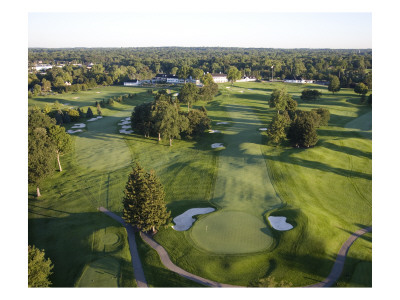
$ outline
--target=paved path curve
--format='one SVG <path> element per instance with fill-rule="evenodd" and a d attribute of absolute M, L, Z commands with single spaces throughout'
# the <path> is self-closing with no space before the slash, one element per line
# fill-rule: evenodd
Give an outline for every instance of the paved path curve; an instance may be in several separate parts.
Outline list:
<path fill-rule="evenodd" d="M 214 287 L 244 287 L 215 282 L 190 273 L 175 265 L 170 259 L 166 250 L 160 245 L 148 234 L 140 232 L 141 238 L 152 248 L 157 251 L 164 266 L 168 269 L 188 279 L 207 286 Z M 350 247 L 356 239 L 365 234 L 372 231 L 372 226 L 358 230 L 352 234 L 341 247 L 331 272 L 325 280 L 315 284 L 306 287 L 330 287 L 338 280 L 342 272 L 347 254 Z M 123 225 L 126 229 L 128 233 L 129 243 L 131 251 L 132 261 L 136 280 L 138 284 L 138 287 L 148 287 L 138 253 L 135 241 L 134 229 L 120 217 L 109 211 L 103 207 L 100 207 L 99 210 L 111 217 Z"/>
<path fill-rule="evenodd" d="M 132 264 L 135 278 L 138 287 L 148 287 L 145 277 L 140 258 L 138 253 L 137 246 L 135 240 L 135 233 L 133 227 L 125 222 L 122 218 L 104 208 L 100 206 L 99 211 L 104 213 L 123 225 L 127 231 L 129 244 L 131 255 Z"/>
<path fill-rule="evenodd" d="M 322 282 L 317 283 L 306 287 L 329 287 L 333 285 L 339 278 L 343 270 L 346 257 L 349 249 L 356 239 L 365 234 L 372 231 L 372 226 L 365 228 L 361 229 L 352 234 L 342 246 L 338 254 L 335 262 L 330 274 Z"/>

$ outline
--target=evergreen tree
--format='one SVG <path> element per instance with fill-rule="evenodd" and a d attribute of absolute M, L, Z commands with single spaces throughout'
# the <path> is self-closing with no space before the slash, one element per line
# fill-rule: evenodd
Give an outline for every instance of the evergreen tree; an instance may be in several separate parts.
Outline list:
<path fill-rule="evenodd" d="M 28 245 L 28 287 L 48 287 L 51 283 L 48 278 L 52 273 L 53 266 L 51 261 L 48 257 L 46 261 L 44 250 L 37 249 L 34 245 L 32 246 Z"/>
<path fill-rule="evenodd" d="M 87 119 L 92 118 L 93 118 L 93 113 L 90 107 L 88 107 L 88 109 L 86 113 L 86 118 L 89 118 Z"/>
<path fill-rule="evenodd" d="M 158 179 L 153 172 L 148 173 L 137 163 L 130 174 L 124 191 L 123 204 L 124 208 L 123 213 L 123 217 L 126 222 L 131 224 L 144 232 L 152 230 L 154 234 L 159 227 L 169 222 L 170 214 L 167 210 L 165 202 L 165 195 L 163 187 Z"/>

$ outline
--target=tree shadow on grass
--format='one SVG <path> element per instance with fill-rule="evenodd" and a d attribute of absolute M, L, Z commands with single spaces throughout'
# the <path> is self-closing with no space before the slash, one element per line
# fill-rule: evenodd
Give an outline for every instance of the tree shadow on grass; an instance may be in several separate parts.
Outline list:
<path fill-rule="evenodd" d="M 344 146 L 340 146 L 332 143 L 326 142 L 325 142 L 321 144 L 321 146 L 329 149 L 351 155 L 359 157 L 365 157 L 371 159 L 372 159 L 372 152 L 367 152 L 356 149 L 350 147 Z"/>
<path fill-rule="evenodd" d="M 94 232 L 112 226 L 122 226 L 117 222 L 100 212 L 84 213 L 74 213 L 64 217 L 56 217 L 58 212 L 43 208 L 39 209 L 37 206 L 31 208 L 31 213 L 39 217 L 28 219 L 28 243 L 35 246 L 40 249 L 45 249 L 46 257 L 50 258 L 54 266 L 53 270 L 54 274 L 51 276 L 52 286 L 59 287 L 72 287 L 82 271 L 82 268 L 96 257 L 96 255 L 92 248 L 92 236 Z"/>

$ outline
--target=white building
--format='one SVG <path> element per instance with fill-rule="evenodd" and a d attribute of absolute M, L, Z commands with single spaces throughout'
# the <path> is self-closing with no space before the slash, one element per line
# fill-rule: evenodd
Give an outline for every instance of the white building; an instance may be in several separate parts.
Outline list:
<path fill-rule="evenodd" d="M 256 81 L 256 78 L 254 77 L 248 77 L 246 76 L 236 81 L 237 82 L 243 82 Z"/>
<path fill-rule="evenodd" d="M 215 74 L 216 73 L 212 74 L 211 75 L 215 83 L 223 83 L 228 82 L 227 75 L 228 74 L 223 74 L 221 73 Z"/>
<path fill-rule="evenodd" d="M 138 86 L 140 83 L 140 81 L 136 79 L 134 80 L 124 82 L 124 86 Z"/>
<path fill-rule="evenodd" d="M 34 67 L 36 70 L 36 71 L 40 71 L 50 69 L 52 68 L 52 65 L 39 64 Z"/>
<path fill-rule="evenodd" d="M 314 80 L 310 80 L 299 78 L 301 79 L 285 79 L 284 82 L 287 83 L 298 83 L 303 84 L 310 83 L 314 83 Z"/>

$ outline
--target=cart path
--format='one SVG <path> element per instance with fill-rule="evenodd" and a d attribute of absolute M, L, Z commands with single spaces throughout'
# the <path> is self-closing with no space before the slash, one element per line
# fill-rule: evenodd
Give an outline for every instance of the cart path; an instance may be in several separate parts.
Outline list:
<path fill-rule="evenodd" d="M 345 262 L 346 257 L 349 249 L 356 239 L 365 234 L 372 231 L 372 226 L 365 228 L 361 229 L 352 234 L 342 246 L 337 256 L 336 260 L 332 269 L 330 273 L 326 279 L 320 282 L 306 287 L 329 287 L 333 285 L 339 278 L 343 270 Z"/>
<path fill-rule="evenodd" d="M 149 234 L 140 232 L 141 238 L 152 248 L 159 254 L 161 261 L 165 267 L 171 271 L 176 273 L 181 276 L 206 286 L 215 287 L 244 287 L 215 282 L 190 273 L 175 265 L 171 260 L 166 250 L 153 239 Z M 365 234 L 372 231 L 372 226 L 358 230 L 352 234 L 341 247 L 331 271 L 327 278 L 320 282 L 306 287 L 330 287 L 338 280 L 342 272 L 347 254 L 349 249 L 356 239 Z M 135 238 L 134 229 L 121 218 L 103 207 L 98 209 L 123 225 L 127 230 L 132 259 L 132 263 L 136 280 L 139 287 L 148 287 L 144 274 L 137 248 Z"/>
<path fill-rule="evenodd" d="M 140 258 L 138 253 L 137 246 L 135 240 L 135 233 L 133 227 L 128 224 L 120 217 L 104 208 L 105 207 L 100 207 L 99 210 L 100 212 L 104 213 L 118 222 L 123 225 L 126 229 L 128 235 L 128 239 L 131 255 L 132 264 L 135 278 L 138 287 L 148 287 L 145 277 Z"/>

